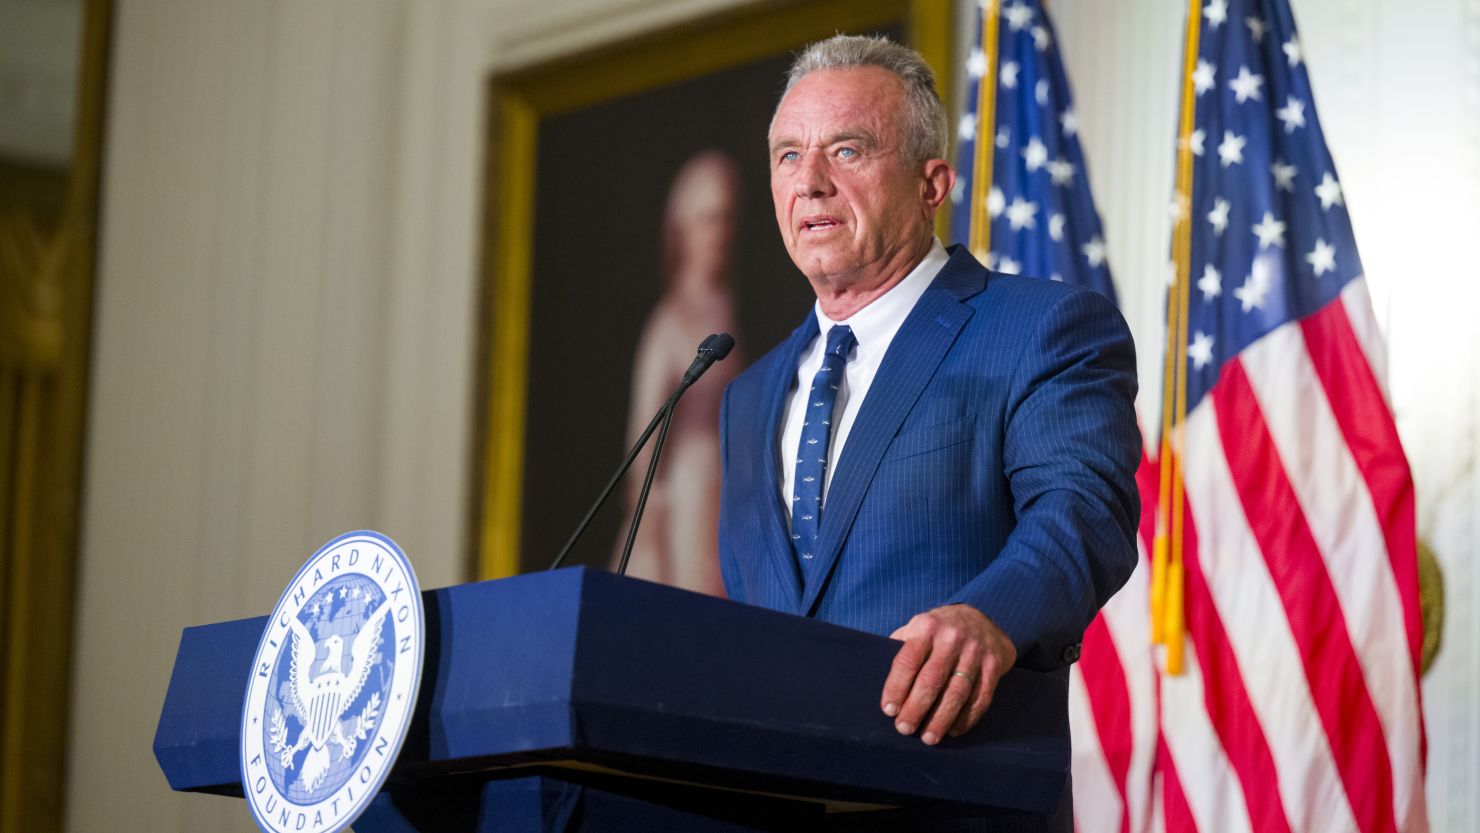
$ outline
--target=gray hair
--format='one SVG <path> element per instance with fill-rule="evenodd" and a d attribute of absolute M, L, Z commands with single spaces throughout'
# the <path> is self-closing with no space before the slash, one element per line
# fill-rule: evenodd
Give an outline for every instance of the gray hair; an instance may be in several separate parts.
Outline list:
<path fill-rule="evenodd" d="M 798 56 L 787 73 L 787 83 L 782 97 L 804 77 L 815 71 L 878 67 L 891 73 L 902 82 L 906 95 L 906 106 L 901 133 L 906 154 L 914 162 L 946 157 L 948 126 L 944 107 L 936 89 L 934 72 L 918 52 L 881 36 L 838 35 L 810 44 Z"/>

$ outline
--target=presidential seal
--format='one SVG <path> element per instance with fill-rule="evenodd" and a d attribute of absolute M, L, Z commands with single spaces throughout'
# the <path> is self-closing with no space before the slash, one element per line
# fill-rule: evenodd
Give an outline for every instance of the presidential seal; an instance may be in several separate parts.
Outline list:
<path fill-rule="evenodd" d="M 318 550 L 298 572 L 281 597 L 262 636 L 250 671 L 241 726 L 240 757 L 245 797 L 258 826 L 270 833 L 334 833 L 351 825 L 378 792 L 400 751 L 416 702 L 424 655 L 424 615 L 419 587 L 407 558 L 392 540 L 374 531 L 341 534 Z"/>

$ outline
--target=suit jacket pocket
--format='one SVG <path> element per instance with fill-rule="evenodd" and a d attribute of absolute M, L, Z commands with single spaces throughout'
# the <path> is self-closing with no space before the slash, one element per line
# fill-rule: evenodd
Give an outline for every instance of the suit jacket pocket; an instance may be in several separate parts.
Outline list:
<path fill-rule="evenodd" d="M 886 462 L 913 457 L 970 442 L 974 433 L 976 418 L 975 413 L 954 419 L 909 429 L 894 438 L 882 459 Z"/>

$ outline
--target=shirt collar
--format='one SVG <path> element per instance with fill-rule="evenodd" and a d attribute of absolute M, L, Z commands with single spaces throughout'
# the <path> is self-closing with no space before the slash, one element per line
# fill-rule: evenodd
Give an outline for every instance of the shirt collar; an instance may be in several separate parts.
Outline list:
<path fill-rule="evenodd" d="M 820 333 L 824 335 L 836 324 L 846 324 L 851 328 L 860 346 L 871 346 L 888 343 L 939 272 L 949 262 L 949 255 L 938 239 L 932 239 L 932 245 L 920 263 L 897 284 L 844 321 L 833 321 L 824 314 L 819 301 L 814 306 Z"/>

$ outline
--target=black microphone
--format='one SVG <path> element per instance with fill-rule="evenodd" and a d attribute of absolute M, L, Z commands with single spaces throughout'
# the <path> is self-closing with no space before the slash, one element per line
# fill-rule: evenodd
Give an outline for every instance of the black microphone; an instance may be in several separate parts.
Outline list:
<path fill-rule="evenodd" d="M 726 333 L 710 335 L 701 342 L 696 356 L 677 387 L 640 436 L 550 566 L 551 570 L 558 569 L 589 526 L 596 513 L 605 502 L 655 430 L 662 426 L 647 472 L 618 568 L 618 574 L 624 574 L 657 465 L 677 401 L 714 363 L 726 357 L 734 346 L 734 338 Z"/>
<path fill-rule="evenodd" d="M 712 334 L 703 340 L 697 350 L 697 356 L 683 375 L 680 391 L 685 390 L 695 382 L 712 364 L 725 358 L 733 350 L 735 339 L 727 333 Z"/>

